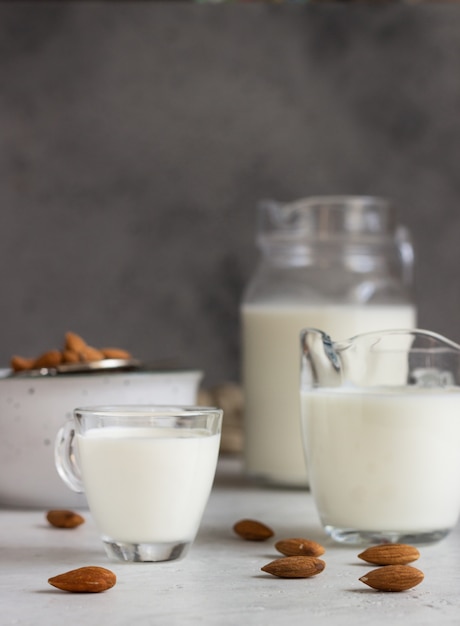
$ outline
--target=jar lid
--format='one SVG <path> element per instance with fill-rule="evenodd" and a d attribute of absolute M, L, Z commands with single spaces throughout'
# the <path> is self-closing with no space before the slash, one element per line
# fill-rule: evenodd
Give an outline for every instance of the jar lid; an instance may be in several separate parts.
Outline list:
<path fill-rule="evenodd" d="M 394 237 L 396 230 L 396 216 L 395 211 L 388 201 L 382 198 L 370 196 L 353 196 L 339 195 L 337 196 L 318 196 L 302 199 L 289 203 L 283 203 L 272 200 L 262 201 L 259 206 L 258 219 L 258 240 L 260 244 L 266 239 L 290 242 L 310 239 L 315 241 L 342 238 L 378 238 Z"/>

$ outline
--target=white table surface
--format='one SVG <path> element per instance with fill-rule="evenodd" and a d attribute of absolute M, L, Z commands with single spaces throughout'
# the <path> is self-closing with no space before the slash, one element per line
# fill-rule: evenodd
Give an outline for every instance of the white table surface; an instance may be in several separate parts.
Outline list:
<path fill-rule="evenodd" d="M 372 568 L 357 558 L 359 548 L 338 546 L 326 538 L 321 530 L 310 494 L 302 491 L 261 488 L 248 484 L 242 476 L 239 460 L 222 457 L 214 486 L 196 542 L 184 560 L 165 563 L 128 564 L 108 561 L 88 512 L 83 511 L 87 523 L 75 529 L 62 530 L 49 527 L 43 511 L 0 510 L 0 625 L 64 626 L 74 624 L 85 626 L 150 625 L 226 625 L 249 626 L 253 624 L 317 625 L 370 624 L 438 625 L 460 623 L 460 527 L 437 545 L 420 547 L 421 557 L 415 565 L 425 573 L 425 579 L 418 587 L 400 594 L 373 591 L 357 579 Z M 296 536 L 308 537 L 322 542 L 326 547 L 324 572 L 310 579 L 279 579 L 261 572 L 260 567 L 280 556 L 273 547 L 276 539 Z M 72 594 L 55 589 L 47 583 L 49 577 L 84 565 L 97 565 L 109 568 L 117 574 L 117 586 L 100 594 Z M 243 541 L 232 532 L 233 522 L 245 517 L 256 518 L 272 526 L 276 534 L 272 540 L 261 543 Z"/>

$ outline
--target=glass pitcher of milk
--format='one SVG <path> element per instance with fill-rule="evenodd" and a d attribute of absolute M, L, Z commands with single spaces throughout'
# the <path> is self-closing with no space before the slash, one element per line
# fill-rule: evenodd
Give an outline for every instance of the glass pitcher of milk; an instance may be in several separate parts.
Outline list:
<path fill-rule="evenodd" d="M 286 204 L 270 201 L 263 202 L 259 207 L 257 241 L 261 255 L 259 265 L 245 292 L 241 307 L 242 343 L 242 376 L 246 406 L 245 410 L 244 457 L 246 474 L 257 481 L 287 487 L 308 487 L 308 477 L 301 442 L 298 384 L 299 374 L 299 353 L 298 338 L 301 329 L 308 326 L 321 328 L 339 339 L 382 328 L 408 328 L 416 326 L 416 311 L 412 295 L 413 249 L 407 229 L 398 225 L 394 209 L 383 199 L 372 197 L 339 196 L 309 198 Z"/>
<path fill-rule="evenodd" d="M 301 371 L 300 388 L 303 442 L 308 463 L 312 494 L 324 529 L 335 541 L 353 544 L 372 543 L 430 543 L 443 538 L 458 522 L 460 505 L 460 346 L 437 334 L 422 330 L 389 330 L 358 335 L 348 340 L 335 342 L 325 332 L 306 328 L 301 334 Z"/>

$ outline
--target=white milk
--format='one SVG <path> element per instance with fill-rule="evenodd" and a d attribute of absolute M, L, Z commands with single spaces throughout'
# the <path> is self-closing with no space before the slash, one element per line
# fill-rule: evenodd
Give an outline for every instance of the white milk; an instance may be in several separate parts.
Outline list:
<path fill-rule="evenodd" d="M 308 484 L 307 474 L 301 441 L 300 428 L 299 382 L 300 376 L 300 330 L 306 327 L 314 327 L 329 333 L 335 341 L 349 338 L 356 334 L 377 330 L 400 328 L 413 328 L 415 324 L 415 309 L 410 305 L 387 306 L 320 306 L 246 305 L 242 307 L 243 353 L 243 376 L 246 406 L 245 411 L 245 462 L 247 474 L 283 485 L 304 486 Z"/>
<path fill-rule="evenodd" d="M 207 435 L 199 430 L 179 429 L 119 428 L 90 429 L 83 435 L 77 435 L 79 458 L 88 504 L 96 524 L 105 537 L 127 543 L 149 543 L 153 542 L 192 541 L 196 534 L 213 482 L 219 448 L 220 435 Z"/>
<path fill-rule="evenodd" d="M 460 509 L 460 388 L 444 390 L 405 387 L 385 390 L 366 389 L 344 390 L 321 389 L 302 393 L 302 411 L 311 486 L 322 522 L 325 526 L 370 531 L 387 530 L 418 532 L 449 529 L 455 525 Z"/>

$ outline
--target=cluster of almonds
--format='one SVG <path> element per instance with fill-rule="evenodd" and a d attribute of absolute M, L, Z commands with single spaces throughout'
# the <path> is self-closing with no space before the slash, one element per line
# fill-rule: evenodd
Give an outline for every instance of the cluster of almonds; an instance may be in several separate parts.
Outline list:
<path fill-rule="evenodd" d="M 98 593 L 112 588 L 116 583 L 116 576 L 112 571 L 102 567 L 96 566 L 84 566 L 47 579 L 49 584 L 59 589 L 70 592 L 77 593 Z M 47 512 L 46 517 L 49 523 L 56 528 L 70 529 L 78 527 L 85 522 L 84 518 L 76 512 L 65 510 L 52 510 Z"/>
<path fill-rule="evenodd" d="M 380 566 L 358 579 L 362 582 L 379 591 L 402 591 L 410 589 L 421 583 L 424 578 L 424 573 L 408 564 L 420 558 L 419 551 L 415 547 L 405 544 L 382 544 L 367 548 L 357 556 L 368 563 Z M 275 559 L 261 568 L 262 571 L 281 578 L 306 578 L 314 576 L 322 572 L 326 565 L 325 561 L 319 558 L 325 553 L 325 548 L 317 542 L 303 538 L 290 538 L 275 542 L 275 547 L 284 557 Z M 268 526 L 256 520 L 248 519 L 242 519 L 234 524 L 233 531 L 242 538 L 249 541 L 265 541 L 274 536 L 274 531 Z"/>
<path fill-rule="evenodd" d="M 408 564 L 420 558 L 419 551 L 415 547 L 405 544 L 383 544 L 369 547 L 357 556 L 361 559 L 378 567 L 358 579 L 375 590 L 397 592 L 410 589 L 421 583 L 424 578 L 423 572 Z M 272 561 L 260 569 L 265 572 L 280 578 L 309 578 L 322 572 L 327 564 L 320 558 L 325 552 L 325 548 L 317 542 L 303 538 L 288 538 L 276 542 L 275 547 L 283 556 Z M 96 566 L 88 566 L 75 569 L 53 577 L 48 580 L 49 584 L 61 590 L 77 593 L 96 593 L 112 588 L 116 583 L 116 575 L 108 569 Z M 268 526 L 256 520 L 242 519 L 234 524 L 233 531 L 247 541 L 265 541 L 274 536 L 274 531 Z M 53 526 L 59 528 L 75 528 L 84 523 L 84 518 L 76 512 L 65 510 L 52 510 L 47 513 L 47 520 Z"/>
<path fill-rule="evenodd" d="M 402 591 L 410 589 L 422 582 L 424 578 L 424 572 L 408 564 L 418 559 L 420 555 L 418 550 L 413 546 L 405 544 L 382 544 L 367 548 L 365 551 L 357 556 L 367 562 L 381 567 L 370 571 L 359 579 L 362 582 L 375 589 L 385 591 Z"/>
<path fill-rule="evenodd" d="M 15 372 L 46 368 L 54 368 L 60 365 L 67 364 L 86 363 L 108 359 L 130 359 L 132 355 L 128 352 L 119 348 L 96 348 L 88 344 L 82 337 L 75 333 L 69 331 L 65 335 L 63 348 L 59 350 L 55 349 L 50 350 L 36 357 L 30 358 L 16 355 L 12 356 L 10 363 L 11 369 Z"/>

